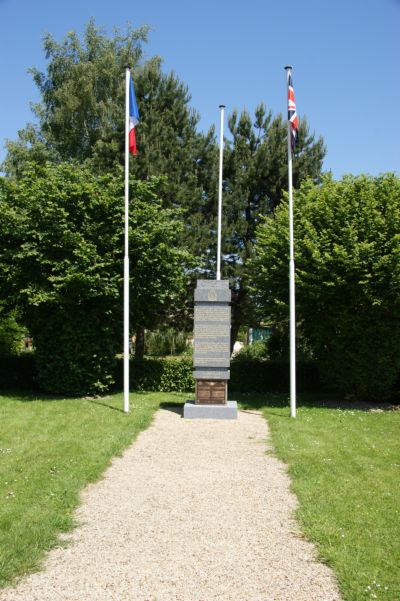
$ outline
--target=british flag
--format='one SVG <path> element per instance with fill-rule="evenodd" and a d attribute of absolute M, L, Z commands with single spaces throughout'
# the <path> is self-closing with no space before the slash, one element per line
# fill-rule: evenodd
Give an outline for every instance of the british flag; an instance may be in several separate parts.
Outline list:
<path fill-rule="evenodd" d="M 293 153 L 298 137 L 298 131 L 299 123 L 297 115 L 296 108 L 292 78 L 289 70 L 288 77 L 288 119 L 290 123 L 291 143 L 291 148 Z"/>

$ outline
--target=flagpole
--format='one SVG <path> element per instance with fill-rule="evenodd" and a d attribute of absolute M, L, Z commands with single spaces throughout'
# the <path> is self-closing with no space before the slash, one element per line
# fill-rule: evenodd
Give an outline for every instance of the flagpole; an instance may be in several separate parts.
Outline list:
<path fill-rule="evenodd" d="M 290 329 L 290 409 L 291 417 L 296 418 L 296 335 L 295 312 L 295 273 L 294 250 L 293 217 L 292 160 L 291 135 L 291 125 L 288 118 L 287 128 L 288 146 L 288 182 L 289 204 L 289 295 Z M 287 73 L 287 99 L 289 92 L 289 78 L 292 68 L 291 66 L 286 66 L 285 69 Z"/>
<path fill-rule="evenodd" d="M 222 219 L 222 191 L 223 169 L 223 154 L 224 140 L 223 136 L 224 122 L 224 113 L 225 105 L 220 105 L 220 142 L 219 165 L 219 176 L 218 199 L 218 223 L 217 246 L 217 275 L 216 279 L 219 280 L 221 279 L 221 241 Z"/>
<path fill-rule="evenodd" d="M 124 366 L 124 412 L 129 413 L 129 99 L 130 77 L 130 69 L 128 65 L 125 69 L 125 81 L 126 85 L 125 96 L 125 200 L 124 223 L 124 275 L 123 298 L 123 309 L 124 315 L 123 322 L 123 344 Z"/>

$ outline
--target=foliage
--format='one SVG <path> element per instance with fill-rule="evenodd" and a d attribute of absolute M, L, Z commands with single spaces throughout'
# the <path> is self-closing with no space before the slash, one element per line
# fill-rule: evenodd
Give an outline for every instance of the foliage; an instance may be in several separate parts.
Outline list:
<path fill-rule="evenodd" d="M 259 359 L 266 359 L 268 356 L 268 348 L 265 340 L 259 340 L 247 345 L 243 346 L 241 350 L 235 355 L 235 360 L 237 361 Z"/>
<path fill-rule="evenodd" d="M 16 354 L 21 350 L 22 340 L 25 330 L 18 322 L 17 315 L 15 310 L 5 311 L 3 306 L 0 303 L 0 356 L 8 356 Z"/>
<path fill-rule="evenodd" d="M 162 391 L 194 391 L 193 363 L 191 358 L 147 358 L 141 361 L 132 361 L 130 370 L 131 388 L 137 390 Z M 231 363 L 231 378 L 229 382 L 229 389 L 233 391 L 282 391 L 289 390 L 289 362 L 284 360 L 267 361 L 259 360 L 240 360 L 236 358 Z M 314 362 L 301 361 L 297 367 L 298 389 L 302 391 L 310 391 L 319 389 L 320 383 L 318 369 Z M 122 359 L 119 363 L 117 370 L 116 385 L 120 390 L 122 386 Z"/>
<path fill-rule="evenodd" d="M 128 29 L 125 34 L 116 29 L 110 38 L 91 20 L 81 40 L 75 32 L 69 32 L 62 42 L 58 42 L 48 33 L 43 40 L 47 63 L 45 72 L 30 69 L 40 94 L 40 102 L 32 107 L 39 124 L 27 126 L 19 135 L 19 140 L 8 143 L 8 152 L 4 167 L 6 173 L 19 176 L 28 160 L 37 163 L 77 160 L 86 163 L 95 174 L 110 171 L 123 164 L 124 140 L 124 65 L 132 65 L 139 110 L 141 117 L 138 132 L 139 155 L 131 162 L 131 172 L 137 179 L 146 180 L 152 176 L 166 176 L 158 181 L 158 196 L 163 199 L 164 206 L 182 208 L 185 227 L 178 234 L 180 245 L 188 248 L 198 263 L 192 273 L 192 280 L 200 273 L 212 276 L 216 270 L 217 173 L 218 152 L 213 128 L 205 134 L 198 131 L 199 114 L 190 107 L 190 96 L 187 86 L 173 73 L 163 73 L 160 57 L 145 58 L 143 49 L 147 40 L 148 28 Z M 254 241 L 254 231 L 261 215 L 273 210 L 280 200 L 281 190 L 287 187 L 286 124 L 280 116 L 274 117 L 261 105 L 256 109 L 254 122 L 245 110 L 239 117 L 235 110 L 229 118 L 230 138 L 226 145 L 224 171 L 223 276 L 230 279 L 233 291 L 232 346 L 241 324 L 253 322 L 252 305 L 247 286 L 247 263 Z M 294 159 L 293 170 L 295 187 L 307 176 L 319 181 L 325 149 L 322 141 L 310 133 L 306 120 L 301 118 L 299 142 Z M 166 326 L 187 330 L 191 328 L 194 281 L 185 290 L 182 302 L 170 306 L 164 317 Z"/>
<path fill-rule="evenodd" d="M 128 416 L 121 411 L 123 402 L 121 393 L 92 401 L 87 399 L 65 399 L 14 394 L 0 397 L 0 586 L 6 585 L 24 573 L 38 570 L 47 551 L 60 544 L 59 533 L 70 531 L 74 526 L 73 512 L 78 505 L 81 491 L 88 483 L 96 481 L 114 456 L 119 455 L 150 423 L 161 402 L 174 401 L 182 397 L 158 394 L 131 394 L 131 412 Z"/>
<path fill-rule="evenodd" d="M 279 392 L 288 391 L 290 387 L 290 376 L 289 361 L 284 359 L 265 360 L 258 358 L 240 358 L 240 353 L 231 363 L 229 388 L 234 391 L 243 392 Z M 301 360 L 297 364 L 297 388 L 299 392 L 319 390 L 321 386 L 318 367 L 314 362 Z"/>
<path fill-rule="evenodd" d="M 255 322 L 252 303 L 248 289 L 248 263 L 255 240 L 255 229 L 262 216 L 273 212 L 280 202 L 282 191 L 287 188 L 287 125 L 280 115 L 273 117 L 271 111 L 267 112 L 265 105 L 261 104 L 256 108 L 254 121 L 245 110 L 239 116 L 235 110 L 229 117 L 228 122 L 232 140 L 227 139 L 224 167 L 224 230 L 223 249 L 224 257 L 223 276 L 231 279 L 232 293 L 232 345 L 236 339 L 241 324 Z M 323 140 L 310 133 L 306 118 L 300 120 L 299 140 L 293 160 L 293 183 L 296 188 L 305 178 L 310 177 L 316 182 L 320 182 L 322 163 L 325 153 Z"/>
<path fill-rule="evenodd" d="M 167 328 L 148 333 L 146 337 L 146 354 L 154 356 L 179 355 L 185 351 L 187 346 L 187 334 L 184 332 L 177 331 L 172 328 Z"/>
<path fill-rule="evenodd" d="M 122 316 L 123 177 L 111 174 L 96 176 L 86 167 L 64 163 L 57 165 L 29 165 L 18 180 L 0 179 L 0 224 L 3 235 L 1 239 L 0 289 L 10 306 L 18 308 L 35 341 L 39 382 L 43 389 L 51 392 L 77 394 L 102 391 L 111 384 L 115 356 L 121 346 Z M 179 227 L 177 211 L 163 209 L 154 192 L 158 182 L 131 181 L 131 197 L 135 199 L 131 206 L 130 225 L 131 282 L 134 292 L 131 304 L 131 324 L 155 325 L 164 307 L 176 300 L 186 282 L 184 268 L 188 257 L 186 253 L 176 248 L 176 237 Z"/>
<path fill-rule="evenodd" d="M 124 164 L 124 141 L 125 65 L 131 65 L 140 115 L 140 121 L 137 131 L 139 153 L 130 162 L 130 172 L 135 179 L 146 181 L 156 175 L 157 187 L 155 191 L 166 207 L 182 209 L 185 228 L 177 227 L 177 235 L 182 248 L 189 248 L 197 258 L 197 266 L 201 265 L 208 248 L 209 219 L 207 214 L 209 190 L 215 187 L 215 177 L 210 177 L 217 165 L 217 153 L 213 131 L 204 134 L 197 131 L 199 116 L 190 106 L 190 96 L 187 86 L 173 73 L 164 73 L 160 57 L 145 58 L 144 49 L 148 35 L 148 27 L 133 29 L 129 26 L 124 33 L 115 28 L 109 37 L 90 20 L 82 37 L 70 31 L 60 43 L 50 34 L 45 34 L 43 48 L 47 62 L 44 72 L 34 68 L 30 69 L 41 99 L 32 107 L 38 124 L 30 124 L 19 132 L 19 139 L 7 143 L 8 152 L 3 168 L 7 174 L 20 177 L 28 161 L 38 164 L 76 160 L 96 174 L 112 173 Z M 186 329 L 191 327 L 192 305 L 192 290 L 187 286 L 182 291 L 180 302 L 168 304 L 168 311 L 163 311 L 166 325 Z M 145 320 L 139 320 L 138 324 L 143 330 Z"/>
<path fill-rule="evenodd" d="M 74 31 L 70 31 L 62 42 L 57 42 L 48 32 L 43 38 L 43 49 L 48 63 L 45 73 L 35 68 L 29 69 L 42 99 L 32 107 L 38 124 L 28 126 L 19 132 L 19 139 L 15 142 L 8 142 L 8 153 L 4 167 L 7 173 L 19 175 L 25 168 L 26 162 L 43 163 L 49 160 L 57 162 L 76 159 L 81 162 L 90 157 L 108 157 L 108 165 L 121 162 L 124 145 L 124 65 L 131 64 L 135 69 L 143 57 L 143 43 L 147 41 L 148 27 L 137 29 L 128 28 L 125 34 L 116 29 L 111 40 L 102 34 L 91 19 L 86 28 L 82 42 Z"/>
<path fill-rule="evenodd" d="M 21 390 L 33 391 L 37 390 L 37 372 L 34 352 L 22 352 L 24 353 L 6 356 L 0 356 L 0 390 L 8 390 L 23 391 Z"/>
<path fill-rule="evenodd" d="M 348 176 L 337 183 L 328 175 L 321 186 L 306 181 L 295 196 L 294 218 L 296 267 L 296 306 L 298 330 L 309 346 L 313 357 L 318 360 L 325 380 L 347 394 L 360 399 L 383 399 L 389 394 L 400 369 L 400 180 L 390 173 L 377 178 Z M 267 218 L 257 229 L 258 241 L 253 267 L 254 271 L 253 280 L 256 297 L 264 317 L 287 328 L 288 322 L 288 207 L 286 203 L 276 210 L 275 219 Z"/>
<path fill-rule="evenodd" d="M 170 202 L 178 202 L 188 195 L 193 196 L 198 186 L 198 176 L 204 173 L 203 163 L 213 142 L 211 134 L 206 136 L 197 132 L 199 114 L 189 107 L 190 95 L 187 88 L 174 73 L 163 74 L 161 58 L 155 57 L 144 60 L 143 46 L 147 41 L 149 28 L 145 26 L 138 29 L 127 28 L 125 33 L 115 28 L 111 37 L 97 27 L 93 19 L 88 24 L 81 40 L 75 31 L 68 32 L 63 41 L 57 42 L 49 32 L 44 36 L 43 47 L 47 63 L 44 73 L 35 68 L 29 69 L 40 94 L 40 102 L 32 106 L 38 122 L 37 126 L 29 125 L 21 131 L 17 142 L 9 142 L 5 168 L 7 173 L 18 174 L 26 161 L 40 162 L 44 160 L 67 161 L 72 159 L 89 162 L 92 168 L 100 172 L 115 170 L 115 165 L 124 165 L 125 65 L 131 65 L 140 115 L 138 131 L 139 154 L 131 163 L 131 171 L 139 180 L 167 174 L 169 181 L 162 184 Z"/>
<path fill-rule="evenodd" d="M 194 390 L 193 368 L 192 359 L 180 358 L 143 358 L 145 359 L 131 361 L 130 370 L 130 385 L 131 389 L 141 391 L 183 392 Z M 121 389 L 123 381 L 123 364 L 122 359 L 119 359 L 116 371 L 116 389 Z"/>
<path fill-rule="evenodd" d="M 130 370 L 130 386 L 132 390 L 149 391 L 160 391 L 164 392 L 173 391 L 181 392 L 194 390 L 193 367 L 192 358 L 185 353 L 179 358 L 172 357 L 162 358 L 146 358 L 142 360 L 132 360 Z M 231 363 L 231 378 L 229 382 L 229 389 L 235 391 L 254 391 L 258 392 L 271 391 L 289 391 L 289 363 L 287 359 L 264 360 L 260 359 L 242 358 L 238 355 Z M 19 390 L 40 391 L 40 385 L 37 380 L 36 360 L 35 353 L 24 353 L 19 356 L 0 358 L 0 390 Z M 297 385 L 299 391 L 311 391 L 320 389 L 320 381 L 318 367 L 314 362 L 301 360 L 297 366 Z M 112 372 L 113 386 L 114 390 L 121 390 L 123 385 L 123 361 L 119 357 Z"/>
<path fill-rule="evenodd" d="M 369 407 L 351 408 L 328 402 L 324 396 L 315 395 L 299 398 L 297 419 L 289 419 L 288 395 L 245 395 L 237 397 L 244 409 L 262 409 L 271 430 L 273 446 L 279 458 L 288 464 L 294 490 L 300 502 L 297 514 L 306 536 L 317 545 L 320 558 L 335 570 L 344 601 L 365 601 L 374 599 L 393 601 L 398 599 L 400 588 L 400 575 L 397 567 L 400 560 L 400 549 L 398 544 L 400 529 L 398 501 L 400 493 L 398 472 L 400 412 L 387 410 L 374 411 Z"/>

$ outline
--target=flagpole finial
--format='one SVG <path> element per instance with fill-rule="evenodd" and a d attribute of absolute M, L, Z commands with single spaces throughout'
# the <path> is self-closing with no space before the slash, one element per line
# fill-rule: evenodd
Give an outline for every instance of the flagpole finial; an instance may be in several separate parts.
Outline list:
<path fill-rule="evenodd" d="M 129 69 L 130 70 L 131 69 L 131 65 L 127 64 L 125 66 L 124 64 L 124 69 Z"/>
<path fill-rule="evenodd" d="M 227 107 L 223 104 L 220 104 L 219 106 L 220 110 L 221 108 L 225 108 Z"/>
<path fill-rule="evenodd" d="M 286 67 L 285 65 L 285 70 L 286 70 L 290 69 L 291 71 L 292 67 L 291 65 L 287 65 Z"/>

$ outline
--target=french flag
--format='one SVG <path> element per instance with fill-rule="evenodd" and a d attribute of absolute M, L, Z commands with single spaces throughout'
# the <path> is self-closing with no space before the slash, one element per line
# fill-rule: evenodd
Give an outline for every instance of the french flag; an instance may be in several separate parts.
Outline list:
<path fill-rule="evenodd" d="M 135 130 L 136 125 L 139 123 L 139 113 L 135 93 L 133 83 L 132 76 L 130 76 L 129 102 L 129 152 L 134 155 L 137 155 L 136 135 Z"/>

